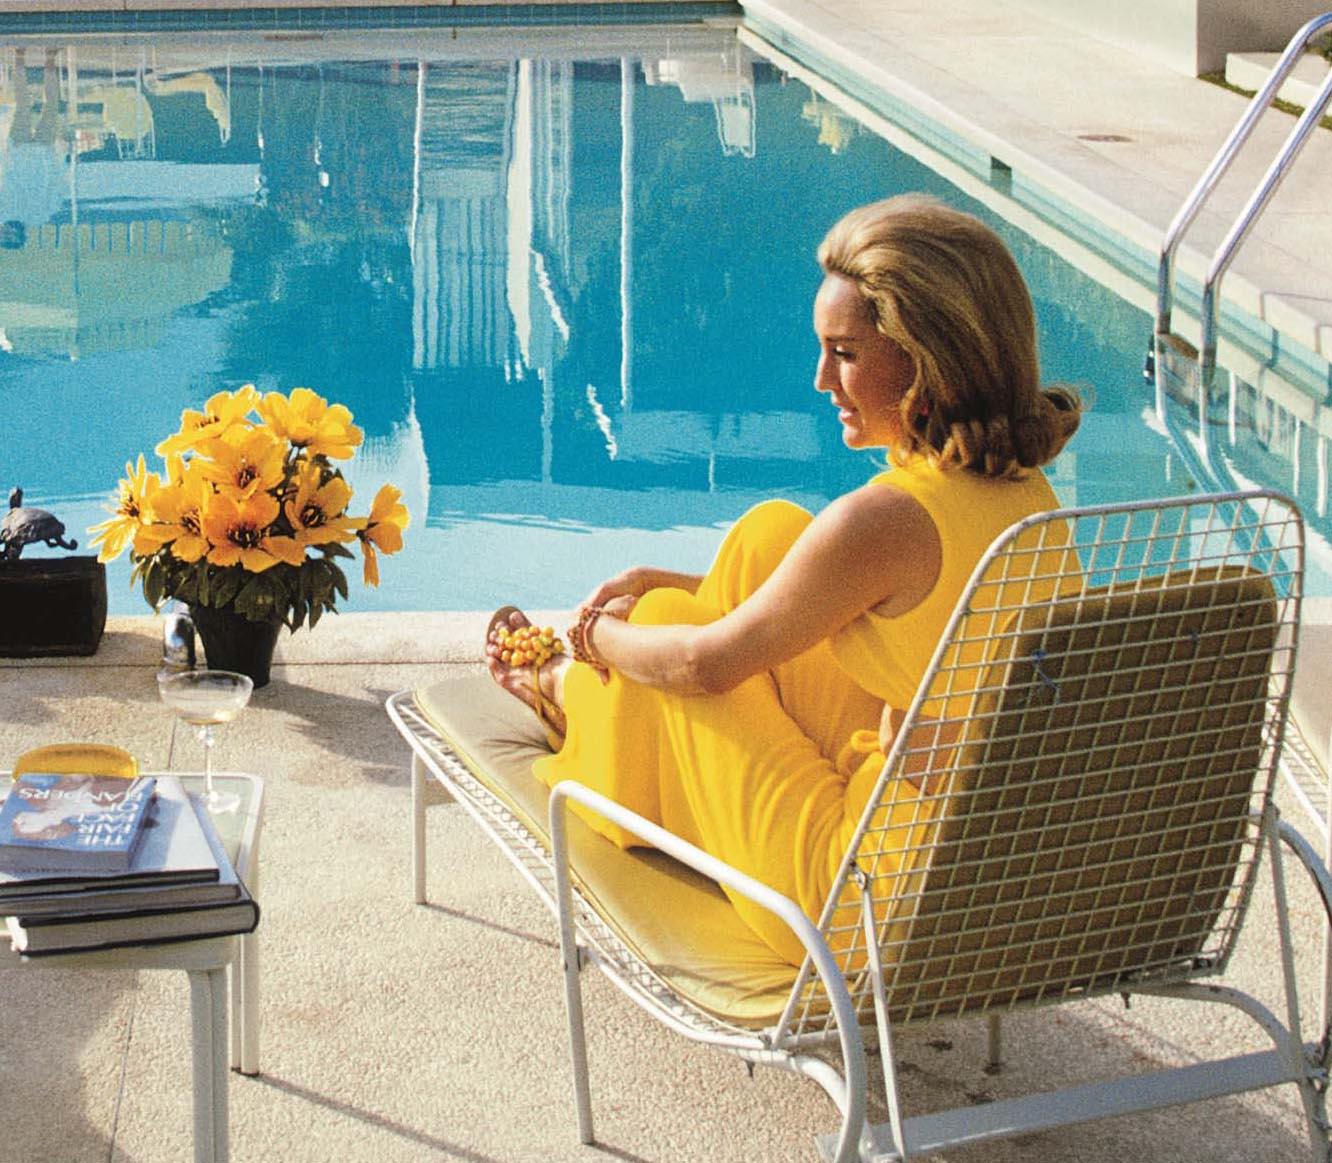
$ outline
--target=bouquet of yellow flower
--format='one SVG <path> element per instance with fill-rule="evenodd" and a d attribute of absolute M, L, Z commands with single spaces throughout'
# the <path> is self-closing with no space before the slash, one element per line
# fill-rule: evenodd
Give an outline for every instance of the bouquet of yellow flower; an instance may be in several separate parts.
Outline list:
<path fill-rule="evenodd" d="M 378 586 L 378 554 L 398 552 L 409 517 L 397 487 L 383 485 L 364 518 L 346 513 L 353 492 L 332 460 L 349 460 L 364 438 L 346 407 L 329 403 L 307 387 L 261 395 L 252 384 L 211 396 L 202 412 L 185 410 L 179 430 L 156 447 L 166 466 L 163 474 L 146 470 L 143 456 L 127 464 L 112 517 L 91 529 L 101 562 L 112 560 L 129 546 L 133 563 L 132 582 L 141 582 L 147 601 L 156 609 L 169 597 L 197 606 L 232 610 L 253 622 L 283 622 L 294 631 L 307 621 L 312 626 L 348 594 L 347 579 L 336 559 L 353 557 L 346 545 L 358 541 L 364 557 L 364 583 Z"/>

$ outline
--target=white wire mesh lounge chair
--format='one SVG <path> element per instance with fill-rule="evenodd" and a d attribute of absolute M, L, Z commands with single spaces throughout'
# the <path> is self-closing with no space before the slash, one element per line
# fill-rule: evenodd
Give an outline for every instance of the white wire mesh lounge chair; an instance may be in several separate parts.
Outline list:
<path fill-rule="evenodd" d="M 578 973 L 594 963 L 647 1011 L 686 1036 L 815 1078 L 842 1112 L 840 1131 L 819 1141 L 825 1158 L 891 1160 L 1038 1129 L 1287 1083 L 1299 1088 L 1315 1159 L 1329 1158 L 1323 1098 L 1328 1041 L 1302 1042 L 1280 860 L 1283 842 L 1312 873 L 1326 908 L 1332 910 L 1332 882 L 1310 847 L 1278 819 L 1271 797 L 1294 662 L 1303 560 L 1302 521 L 1284 497 L 1253 493 L 1055 512 L 1027 519 L 1000 537 L 977 568 L 908 714 L 817 926 L 791 902 L 590 790 L 569 781 L 548 792 L 529 773 L 543 740 L 530 714 L 482 676 L 390 697 L 388 712 L 412 746 L 415 897 L 425 901 L 423 779 L 433 773 L 502 846 L 560 920 L 581 1139 L 593 1139 Z M 998 1016 L 1008 1010 L 1108 994 L 1154 993 L 1239 1007 L 1273 1038 L 1272 1051 L 906 1119 L 898 1099 L 892 1034 L 906 1023 L 987 1015 L 996 1054 Z M 1274 863 L 1278 935 L 1288 994 L 1282 1019 L 1240 991 L 1194 982 L 1225 970 L 1265 851 Z M 809 953 L 799 971 L 781 961 L 739 921 L 717 883 L 755 899 L 786 920 Z M 864 1034 L 879 1040 L 890 1122 L 867 1126 Z M 566 811 L 570 799 L 596 809 L 656 847 L 622 852 Z M 840 1066 L 819 1052 L 840 1048 Z"/>

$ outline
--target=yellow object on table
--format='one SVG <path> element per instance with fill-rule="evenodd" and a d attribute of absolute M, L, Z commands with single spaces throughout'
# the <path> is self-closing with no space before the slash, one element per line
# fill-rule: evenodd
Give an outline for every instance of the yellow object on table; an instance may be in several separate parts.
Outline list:
<path fill-rule="evenodd" d="M 18 757 L 12 769 L 15 776 L 30 772 L 61 773 L 75 773 L 130 778 L 137 776 L 139 768 L 137 759 L 127 751 L 114 745 L 95 743 L 57 743 L 31 749 Z"/>

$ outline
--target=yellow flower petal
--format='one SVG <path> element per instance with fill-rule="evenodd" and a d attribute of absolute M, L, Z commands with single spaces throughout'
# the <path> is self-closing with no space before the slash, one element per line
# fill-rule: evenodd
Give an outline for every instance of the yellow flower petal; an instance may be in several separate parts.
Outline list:
<path fill-rule="evenodd" d="M 240 561 L 244 568 L 254 573 L 261 573 L 278 564 L 278 559 L 262 549 L 258 548 L 248 548 L 240 550 Z"/>
<path fill-rule="evenodd" d="M 176 539 L 177 527 L 160 524 L 142 525 L 133 532 L 132 540 L 133 554 L 148 557 Z"/>
<path fill-rule="evenodd" d="M 266 493 L 239 499 L 221 491 L 210 498 L 202 516 L 202 531 L 214 548 L 209 553 L 208 560 L 218 565 L 229 565 L 241 560 L 247 569 L 260 573 L 278 560 L 259 548 L 280 511 L 277 501 Z"/>
<path fill-rule="evenodd" d="M 226 543 L 219 544 L 213 543 L 207 554 L 207 561 L 212 564 L 225 567 L 237 564 L 241 558 L 241 550 L 236 546 Z"/>
<path fill-rule="evenodd" d="M 386 483 L 378 490 L 371 507 L 368 521 L 372 524 L 391 519 L 396 513 L 401 515 L 401 527 L 405 528 L 409 520 L 406 507 L 398 503 L 403 493 L 396 486 Z"/>
<path fill-rule="evenodd" d="M 120 555 L 134 535 L 134 524 L 122 518 L 116 517 L 92 527 L 88 531 L 96 534 L 90 543 L 94 548 L 99 546 L 98 561 L 104 563 L 111 561 Z"/>
<path fill-rule="evenodd" d="M 345 517 L 344 511 L 352 496 L 352 489 L 339 474 L 334 474 L 321 484 L 324 471 L 318 463 L 307 462 L 298 470 L 293 496 L 284 504 L 284 512 L 293 529 L 295 538 L 304 546 L 350 541 L 361 523 L 359 519 Z"/>
<path fill-rule="evenodd" d="M 220 488 L 230 489 L 238 497 L 247 497 L 257 492 L 273 490 L 281 485 L 285 474 L 285 446 L 266 428 L 259 427 L 250 429 L 234 428 L 210 444 L 210 460 L 202 461 L 199 471 Z"/>
<path fill-rule="evenodd" d="M 372 504 L 371 512 L 364 529 L 360 534 L 362 541 L 372 543 L 382 552 L 391 554 L 401 550 L 403 542 L 402 532 L 411 520 L 406 506 L 400 503 L 401 491 L 391 484 L 385 484 L 379 490 Z"/>
<path fill-rule="evenodd" d="M 187 563 L 193 563 L 204 557 L 209 551 L 209 542 L 203 536 L 196 536 L 186 535 L 178 538 L 171 543 L 171 554 L 177 559 Z"/>
<path fill-rule="evenodd" d="M 351 423 L 352 415 L 344 405 L 331 405 L 311 389 L 298 386 L 286 397 L 276 392 L 268 393 L 258 406 L 259 413 L 275 434 L 311 455 L 345 459 L 351 456 L 363 440 L 363 432 Z"/>
<path fill-rule="evenodd" d="M 294 566 L 300 566 L 305 558 L 305 548 L 303 544 L 294 538 L 284 537 L 266 537 L 262 543 L 262 548 L 272 554 L 278 559 Z"/>
<path fill-rule="evenodd" d="M 387 554 L 392 554 L 401 550 L 403 543 L 402 531 L 400 527 L 389 522 L 383 522 L 366 529 L 362 534 L 363 541 L 371 542 L 380 550 Z"/>
<path fill-rule="evenodd" d="M 259 404 L 259 394 L 252 384 L 247 384 L 234 391 L 219 391 L 209 398 L 202 413 L 186 409 L 182 414 L 180 431 L 156 446 L 158 454 L 166 457 L 197 449 L 220 437 L 236 426 L 250 427 L 252 423 L 247 416 Z"/>
<path fill-rule="evenodd" d="M 161 485 L 156 472 L 148 472 L 145 466 L 144 457 L 140 455 L 136 463 L 127 462 L 125 468 L 126 477 L 119 482 L 116 502 L 112 510 L 113 517 L 89 529 L 95 535 L 92 544 L 99 547 L 98 561 L 107 562 L 117 557 L 134 538 L 149 517 L 151 498 Z"/>

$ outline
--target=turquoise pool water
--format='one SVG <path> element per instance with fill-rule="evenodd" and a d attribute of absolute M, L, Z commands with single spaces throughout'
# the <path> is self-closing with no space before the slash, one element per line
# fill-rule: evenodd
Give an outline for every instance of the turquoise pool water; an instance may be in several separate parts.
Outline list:
<path fill-rule="evenodd" d="M 1327 392 L 1326 367 L 1303 368 L 1294 387 L 1272 367 L 1235 382 L 1235 419 L 1222 407 L 1223 453 L 1205 466 L 1186 436 L 1191 406 L 1172 402 L 1162 425 L 1141 374 L 1150 318 L 1031 235 L 743 46 L 727 28 L 694 27 L 453 33 L 330 32 L 53 39 L 57 134 L 38 164 L 8 146 L 0 173 L 0 221 L 19 222 L 0 249 L 0 486 L 24 485 L 27 503 L 54 510 L 79 539 L 99 519 L 127 459 L 150 450 L 213 391 L 251 381 L 266 390 L 308 385 L 351 408 L 368 439 L 349 472 L 361 511 L 383 480 L 400 485 L 414 517 L 402 555 L 382 562 L 380 590 L 353 585 L 346 610 L 445 610 L 573 603 L 604 575 L 639 560 L 702 569 L 726 525 L 754 501 L 779 494 L 816 508 L 876 470 L 874 460 L 843 448 L 834 411 L 810 387 L 816 353 L 809 322 L 818 238 L 847 207 L 902 190 L 924 190 L 986 217 L 1016 252 L 1037 303 L 1045 377 L 1086 386 L 1096 399 L 1081 435 L 1049 471 L 1062 501 L 1087 503 L 1260 482 L 1295 494 L 1314 528 L 1311 592 L 1328 592 L 1325 442 L 1301 424 L 1301 402 Z M 0 54 L 0 123 L 26 102 L 36 122 L 45 107 L 47 44 L 32 39 L 20 71 L 11 48 Z M 146 613 L 124 559 L 110 567 L 111 612 Z"/>

